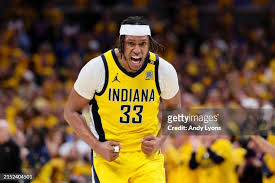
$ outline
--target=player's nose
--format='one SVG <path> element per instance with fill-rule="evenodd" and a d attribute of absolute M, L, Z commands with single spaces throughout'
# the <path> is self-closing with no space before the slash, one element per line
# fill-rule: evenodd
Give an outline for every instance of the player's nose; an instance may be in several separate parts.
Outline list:
<path fill-rule="evenodd" d="M 136 45 L 133 50 L 134 53 L 137 54 L 141 53 L 141 49 L 139 45 Z"/>

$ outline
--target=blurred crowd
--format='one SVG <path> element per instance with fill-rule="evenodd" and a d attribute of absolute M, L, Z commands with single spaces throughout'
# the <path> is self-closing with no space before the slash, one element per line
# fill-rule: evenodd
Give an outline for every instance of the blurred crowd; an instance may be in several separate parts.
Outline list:
<path fill-rule="evenodd" d="M 0 117 L 0 134 L 1 172 L 23 172 L 34 176 L 33 182 L 53 183 L 64 182 L 76 182 L 83 183 L 91 181 L 90 148 L 74 134 L 63 118 L 63 106 L 82 66 L 94 57 L 114 47 L 117 43 L 119 23 L 111 12 L 104 11 L 103 6 L 114 3 L 126 4 L 134 9 L 142 7 L 153 6 L 157 3 L 153 0 L 111 1 L 104 0 L 102 4 L 97 1 L 81 0 L 62 1 L 58 0 L 40 2 L 15 0 L 7 3 L 3 13 L 0 29 Z M 165 47 L 165 51 L 158 54 L 173 64 L 177 71 L 182 95 L 182 108 L 198 107 L 205 108 L 261 108 L 275 109 L 275 11 L 268 0 L 213 0 L 209 2 L 222 12 L 210 24 L 206 33 L 201 25 L 199 7 L 208 5 L 203 1 L 192 1 L 176 1 L 179 5 L 170 12 L 164 12 L 165 17 L 159 12 L 151 12 L 147 9 L 147 16 L 155 39 Z M 175 136 L 169 138 L 163 146 L 163 150 L 166 159 L 167 181 L 175 183 L 202 182 L 258 183 L 262 181 L 266 183 L 275 183 L 275 159 L 261 152 L 260 148 L 247 138 L 212 136 Z M 67 20 L 61 7 L 74 7 L 80 12 L 97 7 L 102 12 L 100 18 L 88 29 L 83 30 L 82 26 Z M 238 22 L 233 10 L 235 6 L 258 6 L 267 12 L 264 21 L 254 26 Z M 274 136 L 266 134 L 266 138 L 275 145 Z M 83 116 L 89 121 L 88 108 Z M 10 133 L 4 133 L 8 128 Z M 8 170 L 7 165 L 12 165 Z M 163 0 L 163 4 L 169 1 Z"/>

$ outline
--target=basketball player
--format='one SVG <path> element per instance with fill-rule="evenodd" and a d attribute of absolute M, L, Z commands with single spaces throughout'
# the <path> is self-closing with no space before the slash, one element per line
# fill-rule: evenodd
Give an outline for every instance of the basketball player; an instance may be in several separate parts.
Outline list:
<path fill-rule="evenodd" d="M 123 21 L 120 30 L 120 42 L 118 48 L 112 49 L 88 62 L 82 69 L 77 79 L 71 92 L 65 108 L 64 115 L 67 122 L 73 127 L 76 132 L 92 149 L 92 177 L 94 182 L 107 183 L 165 183 L 164 161 L 159 149 L 165 138 L 160 130 L 158 117 L 160 98 L 162 98 L 166 109 L 180 108 L 180 97 L 177 74 L 174 67 L 156 54 L 151 52 L 157 48 L 158 43 L 152 39 L 150 28 L 144 19 L 136 16 L 137 17 L 129 17 Z M 81 110 L 89 103 L 90 107 L 91 120 L 89 129 L 81 115 Z"/>

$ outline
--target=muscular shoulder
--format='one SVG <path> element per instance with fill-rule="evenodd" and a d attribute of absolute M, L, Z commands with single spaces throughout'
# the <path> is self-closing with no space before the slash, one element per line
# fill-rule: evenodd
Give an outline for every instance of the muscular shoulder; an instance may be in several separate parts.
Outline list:
<path fill-rule="evenodd" d="M 176 71 L 172 64 L 171 64 L 165 60 L 163 58 L 159 57 L 159 74 L 167 76 L 166 75 L 172 74 L 176 74 Z"/>
<path fill-rule="evenodd" d="M 162 58 L 159 58 L 159 68 L 158 73 L 159 77 L 159 81 L 161 92 L 161 97 L 164 99 L 169 99 L 175 96 L 179 89 L 177 73 L 175 69 L 172 64 L 171 64 Z"/>
<path fill-rule="evenodd" d="M 96 57 L 92 59 L 88 62 L 86 64 L 81 70 L 82 73 L 82 70 L 86 71 L 91 73 L 91 72 L 95 71 L 93 72 L 97 72 L 99 69 L 102 73 L 102 69 L 104 72 L 104 66 L 101 56 L 97 56 L 99 57 Z"/>
<path fill-rule="evenodd" d="M 95 92 L 99 92 L 101 90 L 104 83 L 105 75 L 105 70 L 103 62 L 101 56 L 99 56 L 91 60 L 82 68 L 74 85 L 74 88 L 78 94 L 87 99 L 92 99 L 94 95 Z"/>

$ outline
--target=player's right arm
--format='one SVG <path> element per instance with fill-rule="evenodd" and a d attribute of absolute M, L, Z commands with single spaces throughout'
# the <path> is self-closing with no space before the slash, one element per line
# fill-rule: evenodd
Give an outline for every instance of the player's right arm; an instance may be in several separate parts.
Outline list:
<path fill-rule="evenodd" d="M 74 130 L 79 136 L 82 139 L 97 153 L 101 155 L 105 160 L 111 161 L 115 160 L 119 155 L 119 153 L 115 152 L 113 146 L 119 146 L 119 142 L 109 141 L 101 142 L 97 140 L 97 139 L 91 132 L 85 121 L 85 120 L 81 115 L 81 111 L 89 102 L 90 101 L 82 97 L 73 89 L 72 90 L 64 110 L 64 115 L 65 119 Z"/>
<path fill-rule="evenodd" d="M 79 74 L 78 78 L 74 85 L 73 89 L 71 91 L 64 110 L 64 118 L 79 136 L 82 139 L 98 154 L 99 154 L 105 159 L 109 161 L 113 161 L 118 157 L 119 153 L 114 152 L 114 146 L 119 146 L 119 142 L 110 141 L 100 142 L 93 134 L 89 128 L 84 118 L 82 117 L 81 112 L 84 107 L 88 105 L 90 101 L 93 97 L 96 91 L 100 90 L 101 86 L 102 80 L 104 81 L 104 74 L 101 78 L 102 68 L 104 72 L 104 67 L 102 61 L 99 56 L 93 60 L 89 62 L 84 66 Z"/>

